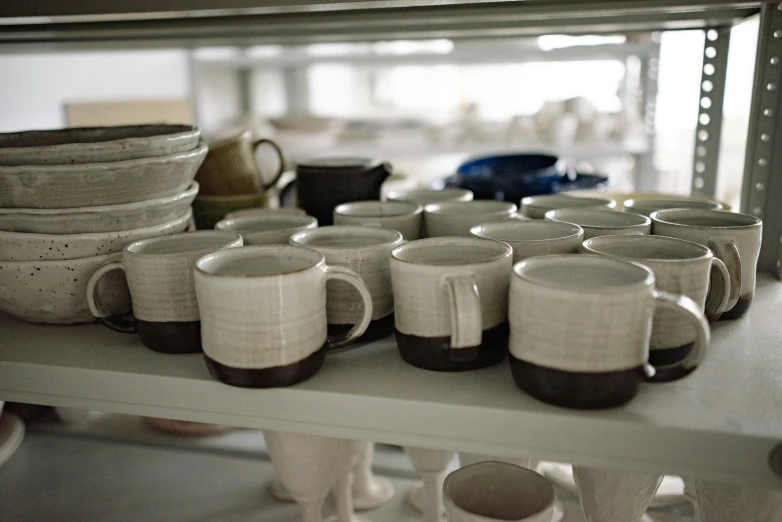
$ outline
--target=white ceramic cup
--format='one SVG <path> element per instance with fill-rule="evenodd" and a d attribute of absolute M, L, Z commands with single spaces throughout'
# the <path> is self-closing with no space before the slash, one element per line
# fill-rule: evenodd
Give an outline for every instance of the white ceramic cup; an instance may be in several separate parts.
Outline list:
<path fill-rule="evenodd" d="M 552 210 L 570 208 L 599 208 L 612 209 L 616 207 L 616 201 L 607 197 L 580 197 L 570 196 L 563 194 L 552 194 L 548 195 L 544 195 L 524 197 L 521 201 L 521 209 L 520 213 L 524 216 L 533 219 L 543 219 L 548 211 Z"/>
<path fill-rule="evenodd" d="M 541 255 L 578 253 L 583 240 L 583 230 L 579 226 L 567 223 L 560 223 L 538 220 L 522 221 L 518 219 L 505 222 L 481 224 L 472 228 L 470 233 L 474 236 L 507 242 L 513 248 L 513 262 L 515 263 L 527 258 Z"/>
<path fill-rule="evenodd" d="M 405 240 L 412 240 L 420 238 L 423 206 L 412 202 L 396 201 L 358 201 L 339 205 L 333 210 L 334 225 L 349 225 L 371 227 L 381 227 L 395 230 L 400 232 Z"/>
<path fill-rule="evenodd" d="M 652 213 L 651 218 L 653 222 L 652 233 L 692 241 L 709 247 L 720 260 L 727 266 L 731 276 L 731 298 L 720 319 L 735 319 L 743 316 L 749 309 L 754 295 L 757 264 L 761 246 L 762 234 L 762 221 L 754 216 L 724 211 L 696 209 L 669 209 Z"/>
<path fill-rule="evenodd" d="M 385 199 L 391 201 L 406 201 L 424 205 L 431 203 L 446 201 L 471 201 L 475 198 L 473 192 L 467 189 L 451 187 L 446 187 L 442 189 L 416 189 L 396 190 L 390 191 L 386 194 Z"/>
<path fill-rule="evenodd" d="M 242 246 L 242 238 L 238 233 L 229 231 L 198 231 L 150 238 L 134 242 L 126 246 L 122 254 L 122 260 L 105 263 L 90 278 L 87 287 L 87 303 L 94 316 L 103 324 L 113 330 L 124 333 L 138 333 L 143 344 L 153 350 L 165 353 L 188 353 L 201 351 L 200 332 L 200 318 L 193 277 L 193 269 L 197 260 L 204 255 L 214 251 Z M 98 299 L 96 289 L 105 275 L 115 270 L 124 270 L 131 298 L 134 320 L 129 321 L 117 316 Z"/>
<path fill-rule="evenodd" d="M 495 522 L 506 521 L 529 522 L 551 522 L 553 517 L 556 495 L 554 487 L 550 481 L 535 471 L 503 462 L 487 461 L 462 467 L 447 476 L 443 488 L 444 503 L 448 522 Z"/>
<path fill-rule="evenodd" d="M 629 199 L 624 202 L 623 206 L 625 211 L 650 216 L 652 212 L 660 210 L 680 208 L 687 208 L 704 209 L 719 210 L 723 209 L 723 205 L 719 202 L 700 199 L 688 199 L 684 198 L 674 199 L 667 199 L 662 198 L 658 199 Z"/>
<path fill-rule="evenodd" d="M 583 243 L 583 252 L 638 262 L 650 268 L 655 273 L 655 289 L 685 295 L 694 301 L 704 313 L 710 324 L 717 320 L 729 301 L 731 291 L 729 270 L 706 246 L 692 242 L 660 236 L 605 236 L 589 239 Z M 690 351 L 695 340 L 695 335 L 688 323 L 672 311 L 660 310 L 654 313 L 649 362 L 658 370 L 652 380 L 658 381 L 676 379 L 677 362 L 685 358 Z M 670 376 L 666 367 L 671 365 L 673 372 Z"/>
<path fill-rule="evenodd" d="M 545 402 L 572 408 L 603 408 L 622 405 L 635 397 L 647 367 L 652 320 L 656 309 L 673 311 L 696 331 L 694 347 L 684 360 L 678 363 L 684 374 L 701 363 L 709 342 L 709 326 L 698 304 L 687 297 L 656 290 L 654 272 L 640 264 L 599 256 L 582 254 L 544 256 L 527 259 L 514 266 L 510 289 L 509 304 L 511 370 L 518 386 L 531 395 Z"/>
<path fill-rule="evenodd" d="M 292 215 L 305 216 L 306 212 L 302 209 L 293 207 L 275 208 L 263 208 L 260 207 L 256 208 L 248 208 L 240 210 L 236 210 L 228 213 L 223 218 L 227 220 L 249 216 L 271 216 Z"/>
<path fill-rule="evenodd" d="M 513 218 L 517 212 L 517 207 L 514 203 L 486 200 L 478 201 L 456 202 L 452 201 L 428 204 L 424 209 L 424 216 L 426 232 L 429 237 L 455 236 L 470 236 L 470 231 L 472 227 L 483 223 L 505 221 Z"/>
<path fill-rule="evenodd" d="M 361 336 L 372 319 L 372 298 L 365 284 L 355 272 L 342 266 L 327 266 L 322 254 L 312 249 L 283 245 L 269 245 L 239 248 L 212 253 L 197 260 L 195 272 L 196 291 L 201 317 L 202 345 L 208 367 L 213 376 L 228 384 L 247 387 L 269 387 L 295 384 L 313 375 L 321 366 L 327 349 L 343 346 Z M 353 285 L 361 296 L 364 307 L 360 321 L 345 334 L 327 337 L 326 282 L 333 279 L 345 281 Z"/>
<path fill-rule="evenodd" d="M 391 270 L 394 301 L 396 338 L 402 356 L 407 362 L 422 368 L 441 371 L 459 371 L 480 368 L 500 361 L 504 356 L 507 337 L 507 296 L 512 257 L 511 247 L 503 242 L 471 237 L 444 237 L 413 241 L 397 247 L 391 252 Z"/>
<path fill-rule="evenodd" d="M 661 475 L 573 466 L 573 473 L 582 508 L 587 522 L 641 522 L 643 515 L 651 503 L 658 488 L 663 479 Z"/>
<path fill-rule="evenodd" d="M 373 300 L 372 320 L 361 340 L 368 341 L 379 339 L 393 333 L 394 323 L 393 313 L 394 311 L 390 267 L 390 251 L 404 242 L 401 233 L 390 229 L 353 226 L 328 226 L 295 233 L 290 240 L 291 244 L 316 250 L 322 254 L 328 266 L 341 266 L 352 269 L 360 276 L 368 288 Z M 361 298 L 350 284 L 343 281 L 334 280 L 327 283 L 327 313 L 329 334 L 341 333 L 348 330 L 360 320 L 363 310 L 363 306 Z"/>
<path fill-rule="evenodd" d="M 307 215 L 276 214 L 252 214 L 230 219 L 223 219 L 214 226 L 216 230 L 232 230 L 241 233 L 246 245 L 288 244 L 291 235 L 297 232 L 318 227 L 317 219 Z"/>
<path fill-rule="evenodd" d="M 651 221 L 649 217 L 627 212 L 615 212 L 610 210 L 596 209 L 560 209 L 550 211 L 545 214 L 545 219 L 549 221 L 574 224 L 580 226 L 584 232 L 584 240 L 599 236 L 614 235 L 649 235 L 651 231 Z"/>

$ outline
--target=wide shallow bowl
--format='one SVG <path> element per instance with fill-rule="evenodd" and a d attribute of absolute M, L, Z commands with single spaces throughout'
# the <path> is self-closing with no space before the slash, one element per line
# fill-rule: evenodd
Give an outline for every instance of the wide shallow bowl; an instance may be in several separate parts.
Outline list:
<path fill-rule="evenodd" d="M 88 280 L 99 267 L 108 261 L 121 259 L 121 253 L 68 260 L 30 261 L 0 261 L 0 310 L 27 321 L 39 323 L 65 324 L 91 322 L 96 320 L 88 308 L 86 293 Z M 101 281 L 97 289 L 99 298 L 106 308 L 120 314 L 129 312 L 131 308 L 130 298 L 123 271 L 116 270 L 107 274 Z"/>
<path fill-rule="evenodd" d="M 201 144 L 195 150 L 168 155 L 122 161 L 66 165 L 46 165 L 0 166 L 0 207 L 25 208 L 66 208 L 111 205 L 135 202 L 172 195 L 186 190 L 192 181 L 208 150 L 207 145 Z"/>
<path fill-rule="evenodd" d="M 516 203 L 524 196 L 553 192 L 553 185 L 564 176 L 566 171 L 563 163 L 557 156 L 534 153 L 524 153 L 520 154 L 506 154 L 486 156 L 469 159 L 458 167 L 455 178 L 457 186 L 471 190 L 477 199 L 492 199 L 510 201 Z"/>
<path fill-rule="evenodd" d="M 199 186 L 194 180 L 186 190 L 174 195 L 126 204 L 58 209 L 32 209 L 0 208 L 0 231 L 45 234 L 62 234 L 112 232 L 159 225 L 173 220 L 185 214 L 196 196 Z"/>
<path fill-rule="evenodd" d="M 0 134 L 0 165 L 62 165 L 121 161 L 182 153 L 189 151 L 197 147 L 201 132 L 198 127 L 190 125 L 156 124 L 152 125 L 70 128 L 55 130 L 38 130 Z"/>
<path fill-rule="evenodd" d="M 151 237 L 182 232 L 186 230 L 192 221 L 192 210 L 188 208 L 181 216 L 160 225 L 114 232 L 75 234 L 42 234 L 7 232 L 0 231 L 0 261 L 60 260 L 67 259 L 74 259 L 119 252 L 128 244 L 134 241 Z"/>

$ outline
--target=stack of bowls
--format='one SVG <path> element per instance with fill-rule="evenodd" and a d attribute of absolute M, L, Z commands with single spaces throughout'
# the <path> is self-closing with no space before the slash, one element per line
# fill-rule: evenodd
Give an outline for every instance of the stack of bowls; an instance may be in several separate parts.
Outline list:
<path fill-rule="evenodd" d="M 34 131 L 0 134 L 0 310 L 29 321 L 45 323 L 73 323 L 94 321 L 85 298 L 88 279 L 98 267 L 117 256 L 129 242 L 154 236 L 182 232 L 192 227 L 192 203 L 200 187 L 192 180 L 209 149 L 201 141 L 198 127 L 183 125 L 137 125 L 130 126 Z M 129 311 L 129 300 L 123 276 L 118 272 L 106 278 L 98 291 L 106 305 L 120 313 Z"/>

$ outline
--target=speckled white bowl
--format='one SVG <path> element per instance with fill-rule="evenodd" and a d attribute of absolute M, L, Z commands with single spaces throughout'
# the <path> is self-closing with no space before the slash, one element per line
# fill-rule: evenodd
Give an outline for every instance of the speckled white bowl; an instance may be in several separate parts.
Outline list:
<path fill-rule="evenodd" d="M 25 208 L 68 208 L 123 204 L 172 195 L 186 190 L 192 181 L 208 150 L 207 144 L 203 144 L 190 151 L 155 157 L 99 163 L 56 165 L 0 166 L 0 207 Z"/>
<path fill-rule="evenodd" d="M 0 165 L 64 165 L 103 162 L 112 162 L 174 154 L 192 150 L 197 146 L 201 132 L 198 127 L 190 125 L 154 124 L 147 125 L 71 128 L 52 130 L 35 130 L 0 134 Z"/>
<path fill-rule="evenodd" d="M 0 261 L 19 261 L 75 259 L 123 251 L 125 245 L 137 240 L 185 231 L 192 222 L 192 209 L 188 208 L 181 216 L 162 224 L 153 226 L 114 232 L 75 234 L 41 234 L 6 232 L 0 231 Z"/>
<path fill-rule="evenodd" d="M 199 191 L 198 183 L 193 181 L 188 189 L 175 195 L 138 202 L 115 205 L 58 209 L 34 209 L 0 208 L 0 231 L 45 234 L 61 234 L 114 232 L 163 224 L 185 214 Z"/>
<path fill-rule="evenodd" d="M 64 324 L 91 322 L 95 320 L 88 307 L 86 296 L 86 290 L 89 279 L 94 272 L 107 261 L 121 259 L 121 253 L 68 260 L 30 261 L 12 262 L 0 261 L 0 310 L 27 321 L 39 323 Z M 101 300 L 107 308 L 115 311 L 119 314 L 131 311 L 131 304 L 124 273 L 120 271 L 114 271 L 103 278 L 97 290 Z"/>

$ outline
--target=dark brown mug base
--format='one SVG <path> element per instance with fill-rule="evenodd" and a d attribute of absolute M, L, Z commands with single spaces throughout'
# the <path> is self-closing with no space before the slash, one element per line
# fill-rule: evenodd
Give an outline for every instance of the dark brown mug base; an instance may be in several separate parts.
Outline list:
<path fill-rule="evenodd" d="M 508 352 L 508 344 L 509 326 L 507 322 L 483 331 L 481 344 L 474 347 L 462 348 L 454 350 L 450 349 L 450 336 L 436 337 L 423 337 L 405 334 L 396 329 L 396 340 L 401 355 L 405 361 L 417 367 L 433 371 L 454 372 L 473 370 L 483 368 L 500 362 Z"/>
<path fill-rule="evenodd" d="M 394 316 L 393 313 L 385 317 L 371 321 L 365 332 L 355 341 L 369 342 L 385 338 L 394 332 Z M 327 331 L 329 336 L 346 334 L 355 325 L 351 324 L 327 324 Z"/>
<path fill-rule="evenodd" d="M 679 363 L 689 356 L 694 346 L 694 341 L 678 347 L 665 349 L 650 349 L 649 356 L 649 364 L 655 367 L 655 375 L 651 377 L 645 375 L 646 382 L 668 382 L 680 379 L 688 375 L 694 371 L 696 367 L 686 369 L 679 366 L 671 368 L 664 368 L 664 366 Z"/>
<path fill-rule="evenodd" d="M 533 397 L 546 403 L 573 409 L 600 409 L 620 406 L 630 401 L 637 393 L 644 374 L 642 366 L 626 370 L 595 373 L 568 372 L 540 366 L 517 359 L 510 354 L 510 364 L 513 377 L 518 387 Z"/>
<path fill-rule="evenodd" d="M 321 367 L 325 358 L 325 345 L 307 357 L 294 363 L 282 366 L 258 369 L 234 368 L 221 364 L 204 354 L 205 361 L 210 374 L 215 378 L 226 384 L 239 387 L 252 388 L 266 388 L 290 386 L 306 380 L 316 373 Z"/>
<path fill-rule="evenodd" d="M 737 319 L 745 315 L 748 311 L 751 305 L 754 296 L 754 292 L 740 297 L 739 298 L 735 306 L 730 310 L 722 313 L 718 320 L 728 320 Z"/>
<path fill-rule="evenodd" d="M 136 319 L 136 330 L 143 344 L 152 350 L 157 352 L 171 354 L 180 354 L 201 352 L 201 321 L 177 322 L 153 322 Z"/>

